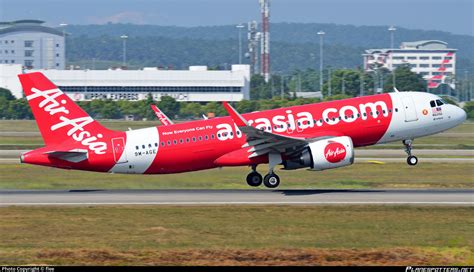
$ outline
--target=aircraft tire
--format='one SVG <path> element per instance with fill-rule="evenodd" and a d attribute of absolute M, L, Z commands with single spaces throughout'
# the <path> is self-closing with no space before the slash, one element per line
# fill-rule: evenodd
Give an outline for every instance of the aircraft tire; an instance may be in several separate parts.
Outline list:
<path fill-rule="evenodd" d="M 264 182 L 263 180 L 264 185 L 268 188 L 274 188 L 278 187 L 280 183 L 280 179 L 279 176 L 273 173 L 269 174 L 267 174 L 264 178 Z"/>
<path fill-rule="evenodd" d="M 257 187 L 261 185 L 263 180 L 262 175 L 257 172 L 253 172 L 249 173 L 246 179 L 248 185 L 253 187 Z"/>
<path fill-rule="evenodd" d="M 415 156 L 409 156 L 407 159 L 407 163 L 412 166 L 416 165 L 418 162 L 418 158 Z"/>

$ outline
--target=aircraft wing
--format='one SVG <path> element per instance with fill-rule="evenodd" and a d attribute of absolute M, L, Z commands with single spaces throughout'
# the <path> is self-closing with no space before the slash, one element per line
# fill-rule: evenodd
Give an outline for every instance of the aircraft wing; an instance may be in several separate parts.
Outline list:
<path fill-rule="evenodd" d="M 171 119 L 166 116 L 156 105 L 151 105 L 151 107 L 157 117 L 162 124 L 166 126 L 169 125 L 174 124 L 171 120 Z"/>
<path fill-rule="evenodd" d="M 44 153 L 47 154 L 49 158 L 50 157 L 70 162 L 77 163 L 88 159 L 88 154 L 87 150 L 82 150 L 78 149 L 80 150 L 62 151 L 51 151 Z"/>
<path fill-rule="evenodd" d="M 290 156 L 298 154 L 306 147 L 309 141 L 315 140 L 315 138 L 310 139 L 286 136 L 273 133 L 258 129 L 249 125 L 245 119 L 230 105 L 226 102 L 224 102 L 224 106 L 231 117 L 240 130 L 246 135 L 247 143 L 242 146 L 242 148 L 251 147 L 248 151 L 250 154 L 248 158 L 257 157 L 272 152 L 276 152 Z M 318 139 L 327 138 L 324 136 L 322 137 L 318 137 Z"/>

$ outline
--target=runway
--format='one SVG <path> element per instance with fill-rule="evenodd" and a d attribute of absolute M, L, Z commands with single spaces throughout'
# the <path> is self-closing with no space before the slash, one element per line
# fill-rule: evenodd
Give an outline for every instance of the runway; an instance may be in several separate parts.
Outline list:
<path fill-rule="evenodd" d="M 328 189 L 308 189 L 300 190 L 294 189 L 292 190 L 69 190 L 0 190 L 0 206 L 59 205 L 88 205 L 92 206 L 97 205 L 353 205 L 357 204 L 380 205 L 453 205 L 474 206 L 474 189 L 459 190 L 461 189 L 397 190 L 386 189 L 378 190 L 370 190 L 356 189 L 350 190 Z"/>
<path fill-rule="evenodd" d="M 426 162 L 433 163 L 474 163 L 474 150 L 463 150 L 449 149 L 445 150 L 441 149 L 437 150 L 429 149 L 421 149 L 414 152 L 419 158 L 420 163 Z M 406 153 L 401 149 L 355 149 L 355 163 L 362 163 L 374 161 L 389 162 L 406 163 Z M 30 150 L 0 150 L 0 164 L 16 164 L 20 162 L 19 158 L 21 154 Z"/>

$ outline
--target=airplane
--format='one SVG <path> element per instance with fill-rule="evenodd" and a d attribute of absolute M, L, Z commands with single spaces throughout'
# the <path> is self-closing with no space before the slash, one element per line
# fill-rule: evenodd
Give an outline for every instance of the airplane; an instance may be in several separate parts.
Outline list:
<path fill-rule="evenodd" d="M 155 114 L 159 120 L 162 124 L 164 126 L 171 125 L 175 123 L 162 111 L 155 105 L 150 105 Z M 204 120 L 207 120 L 209 118 L 203 114 L 202 116 Z"/>
<path fill-rule="evenodd" d="M 460 108 L 447 103 L 437 95 L 423 92 L 394 92 L 241 114 L 228 103 L 222 103 L 230 116 L 124 131 L 118 131 L 107 129 L 91 117 L 40 72 L 19 75 L 22 86 L 46 146 L 22 154 L 20 160 L 24 163 L 60 168 L 115 173 L 138 174 L 169 174 L 231 166 L 250 166 L 252 170 L 247 176 L 247 184 L 255 188 L 263 184 L 269 188 L 277 188 L 281 182 L 274 170 L 276 166 L 282 165 L 282 171 L 304 168 L 317 171 L 352 165 L 354 161 L 354 148 L 402 140 L 407 156 L 407 163 L 415 166 L 419 159 L 412 154 L 412 145 L 415 138 L 438 133 L 457 126 L 466 120 L 466 112 Z M 268 164 L 268 173 L 264 177 L 255 170 L 259 164 Z"/>
<path fill-rule="evenodd" d="M 173 125 L 175 123 L 167 116 L 155 105 L 150 105 L 155 114 L 161 123 L 165 126 L 169 125 Z"/>

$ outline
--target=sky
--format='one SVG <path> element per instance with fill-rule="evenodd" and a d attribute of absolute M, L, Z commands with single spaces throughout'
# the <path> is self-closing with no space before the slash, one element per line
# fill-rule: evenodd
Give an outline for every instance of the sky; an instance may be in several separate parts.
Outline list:
<path fill-rule="evenodd" d="M 77 24 L 103 24 L 107 22 L 162 25 L 193 26 L 225 25 L 234 24 L 255 20 L 260 21 L 260 13 L 258 0 L 127 0 L 0 0 L 0 21 L 8 21 L 22 19 L 40 19 L 46 21 L 51 27 L 60 23 Z M 457 34 L 465 34 L 474 36 L 474 0 L 271 0 L 271 11 L 270 22 L 277 22 L 329 23 L 359 25 L 393 25 L 412 29 L 435 30 L 445 31 Z"/>

